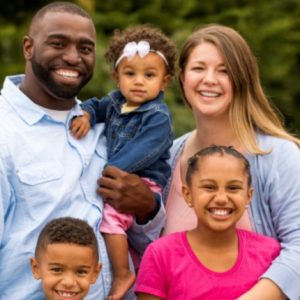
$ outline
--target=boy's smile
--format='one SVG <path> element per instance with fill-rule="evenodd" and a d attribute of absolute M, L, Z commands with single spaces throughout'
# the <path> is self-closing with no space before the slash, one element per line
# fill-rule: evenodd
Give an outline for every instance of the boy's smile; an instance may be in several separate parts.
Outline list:
<path fill-rule="evenodd" d="M 82 300 L 87 293 L 91 284 L 94 284 L 100 271 L 100 266 L 96 261 L 91 247 L 65 243 L 58 243 L 56 244 L 49 244 L 45 252 L 41 254 L 39 258 L 35 259 L 31 258 L 32 269 L 36 279 L 42 279 L 42 283 L 45 294 L 46 300 Z"/>

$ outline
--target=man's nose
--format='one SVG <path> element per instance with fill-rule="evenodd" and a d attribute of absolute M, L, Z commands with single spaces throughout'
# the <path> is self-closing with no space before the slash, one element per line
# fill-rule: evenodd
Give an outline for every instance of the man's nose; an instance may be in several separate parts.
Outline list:
<path fill-rule="evenodd" d="M 73 45 L 71 46 L 70 46 L 65 49 L 65 54 L 64 52 L 63 59 L 69 64 L 74 65 L 78 64 L 82 60 L 80 52 L 78 48 L 74 45 Z"/>

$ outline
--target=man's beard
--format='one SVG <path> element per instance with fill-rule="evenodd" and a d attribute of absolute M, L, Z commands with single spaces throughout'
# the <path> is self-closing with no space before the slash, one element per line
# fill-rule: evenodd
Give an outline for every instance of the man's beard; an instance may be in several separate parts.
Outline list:
<path fill-rule="evenodd" d="M 47 89 L 54 97 L 58 99 L 65 100 L 71 99 L 76 97 L 81 90 L 83 86 L 84 86 L 89 82 L 92 77 L 92 73 L 88 75 L 82 77 L 82 79 L 80 83 L 76 86 L 64 86 L 61 84 L 55 82 L 51 76 L 51 72 L 36 61 L 35 57 L 33 56 L 31 60 L 32 68 L 33 72 L 37 79 L 41 82 L 43 86 L 47 87 Z"/>

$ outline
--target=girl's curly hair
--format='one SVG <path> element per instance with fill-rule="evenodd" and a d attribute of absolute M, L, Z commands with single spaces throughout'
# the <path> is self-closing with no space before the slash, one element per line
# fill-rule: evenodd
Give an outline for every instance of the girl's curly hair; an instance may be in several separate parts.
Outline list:
<path fill-rule="evenodd" d="M 168 63 L 167 70 L 168 74 L 172 76 L 175 74 L 176 51 L 176 47 L 174 43 L 158 28 L 150 24 L 144 24 L 126 28 L 125 31 L 115 30 L 113 35 L 109 43 L 104 55 L 107 62 L 112 65 L 113 68 L 115 68 L 115 64 L 117 60 L 121 55 L 126 44 L 133 41 L 138 42 L 143 40 L 149 42 L 150 48 L 154 50 L 159 51 L 164 55 Z"/>

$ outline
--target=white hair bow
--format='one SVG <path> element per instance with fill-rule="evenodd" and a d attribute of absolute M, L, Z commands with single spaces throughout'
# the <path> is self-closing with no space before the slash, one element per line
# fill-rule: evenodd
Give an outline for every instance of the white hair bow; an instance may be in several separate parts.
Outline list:
<path fill-rule="evenodd" d="M 125 56 L 129 60 L 131 59 L 137 54 L 142 58 L 146 56 L 149 52 L 154 52 L 158 54 L 164 61 L 168 66 L 168 63 L 164 55 L 159 51 L 154 50 L 150 49 L 150 45 L 148 41 L 140 41 L 137 43 L 133 41 L 126 44 L 123 51 L 121 55 L 117 60 L 115 64 L 115 67 L 119 66 L 118 65 Z"/>

